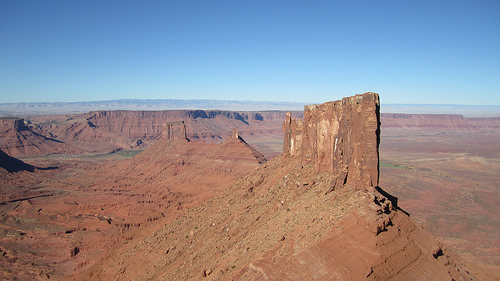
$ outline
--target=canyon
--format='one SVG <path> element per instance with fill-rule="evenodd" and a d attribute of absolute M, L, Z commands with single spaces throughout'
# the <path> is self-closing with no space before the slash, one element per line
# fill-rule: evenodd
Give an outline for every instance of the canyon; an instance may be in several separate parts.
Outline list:
<path fill-rule="evenodd" d="M 279 279 L 285 275 L 291 280 L 318 279 L 385 280 L 389 278 L 415 279 L 426 274 L 439 277 L 488 279 L 498 277 L 498 195 L 494 188 L 498 178 L 498 132 L 500 118 L 472 118 L 459 115 L 380 114 L 378 95 L 370 93 L 305 108 L 305 112 L 157 111 L 106 111 L 72 115 L 40 116 L 27 119 L 5 119 L 0 136 L 0 148 L 10 155 L 20 157 L 28 168 L 14 172 L 2 169 L 0 264 L 4 278 L 87 280 L 178 279 L 246 280 Z M 465 217 L 468 224 L 445 223 L 450 217 L 457 221 Z M 10 139 L 20 139 L 20 135 L 30 142 L 12 143 Z M 342 260 L 332 253 L 342 253 Z M 471 231 L 470 235 L 458 229 Z"/>
<path fill-rule="evenodd" d="M 13 156 L 36 156 L 56 153 L 71 154 L 106 153 L 121 150 L 143 149 L 162 136 L 163 125 L 169 122 L 184 122 L 186 127 L 186 135 L 191 141 L 214 142 L 221 142 L 230 135 L 233 128 L 238 128 L 241 135 L 251 142 L 259 139 L 257 148 L 265 153 L 277 155 L 273 146 L 277 140 L 276 135 L 281 135 L 281 124 L 286 112 L 275 111 L 259 112 L 244 112 L 192 110 L 182 111 L 101 111 L 75 115 L 39 116 L 26 120 L 18 118 L 4 118 L 5 122 L 1 124 L 4 131 L 0 136 L 0 149 Z M 19 128 L 14 124 L 25 124 Z M 47 140 L 41 146 L 41 139 Z M 270 144 L 266 143 L 265 139 L 269 139 Z"/>
<path fill-rule="evenodd" d="M 0 247 L 3 255 L 0 259 L 2 279 L 39 279 L 71 277 L 102 259 L 112 246 L 122 241 L 129 241 L 142 232 L 173 219 L 190 207 L 198 205 L 230 185 L 265 161 L 264 157 L 253 149 L 240 138 L 231 138 L 220 144 L 213 143 L 191 142 L 179 135 L 174 134 L 159 141 L 141 153 L 125 161 L 97 158 L 70 160 L 59 160 L 55 163 L 61 172 L 55 175 L 55 170 L 45 169 L 29 174 L 35 178 L 45 177 L 36 183 L 27 178 L 20 182 L 2 177 L 2 203 L 0 207 L 2 215 Z"/>
<path fill-rule="evenodd" d="M 142 150 L 161 137 L 164 131 L 163 125 L 170 122 L 185 122 L 186 130 L 186 137 L 192 141 L 213 142 L 221 142 L 230 135 L 233 128 L 237 128 L 242 136 L 268 157 L 277 156 L 282 150 L 282 124 L 287 112 L 281 111 L 241 112 L 210 110 L 169 110 L 165 111 L 101 111 L 70 115 L 51 115 L 31 117 L 27 119 L 11 117 L 0 118 L 0 149 L 14 157 L 38 156 L 52 154 L 79 154 L 106 153 L 122 150 Z M 419 131 L 432 132 L 482 132 L 490 130 L 499 131 L 500 117 L 465 117 L 461 115 L 441 114 L 398 114 L 386 113 L 381 115 L 382 132 L 403 129 L 406 133 L 415 134 Z M 303 118 L 305 113 L 294 111 L 290 117 Z"/>

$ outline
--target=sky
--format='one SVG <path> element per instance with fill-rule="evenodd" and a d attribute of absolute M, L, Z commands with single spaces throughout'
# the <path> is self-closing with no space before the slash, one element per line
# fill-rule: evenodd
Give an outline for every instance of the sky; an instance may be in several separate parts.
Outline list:
<path fill-rule="evenodd" d="M 205 99 L 279 101 L 318 103 L 369 91 L 380 93 L 382 103 L 500 105 L 500 1 L 441 1 L 437 0 L 401 1 L 219 1 L 215 0 L 193 1 L 187 0 L 177 1 L 85 0 L 40 1 L 0 0 L 0 102 L 31 102 L 86 101 L 121 99 Z"/>

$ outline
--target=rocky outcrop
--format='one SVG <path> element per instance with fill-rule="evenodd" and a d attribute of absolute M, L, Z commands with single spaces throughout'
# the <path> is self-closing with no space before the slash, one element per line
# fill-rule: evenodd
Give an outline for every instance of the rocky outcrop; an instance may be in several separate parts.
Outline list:
<path fill-rule="evenodd" d="M 236 140 L 240 139 L 238 129 L 236 128 L 234 128 L 232 132 L 232 134 L 231 139 Z"/>
<path fill-rule="evenodd" d="M 12 117 L 0 118 L 0 149 L 10 155 L 15 157 L 33 155 L 42 155 L 56 153 L 66 153 L 71 154 L 80 152 L 79 150 L 66 144 L 62 141 L 57 140 L 40 134 L 34 131 L 28 126 L 25 123 L 24 119 Z"/>
<path fill-rule="evenodd" d="M 278 155 L 282 148 L 282 132 L 283 119 L 287 118 L 289 126 L 294 128 L 295 134 L 293 147 L 299 147 L 301 142 L 299 138 L 302 125 L 294 123 L 302 122 L 304 112 L 292 112 L 288 118 L 284 111 L 263 111 L 257 112 L 243 111 L 239 112 L 211 110 L 123 111 L 95 111 L 83 114 L 43 116 L 33 117 L 28 120 L 17 118 L 6 118 L 0 119 L 0 148 L 16 156 L 41 155 L 54 153 L 53 142 L 45 141 L 41 136 L 62 142 L 74 148 L 73 153 L 105 153 L 118 150 L 143 149 L 164 136 L 164 123 L 184 121 L 187 137 L 192 141 L 215 142 L 223 142 L 226 136 L 230 134 L 232 128 L 238 128 L 239 134 L 266 156 L 271 157 Z M 497 130 L 500 126 L 500 118 L 466 118 L 461 115 L 433 114 L 405 114 L 388 113 L 381 114 L 382 132 L 398 132 L 402 129 L 411 130 L 418 134 L 423 131 L 443 132 L 454 131 L 461 132 L 465 130 L 472 132 L 481 131 Z M 9 134 L 4 134 L 5 131 L 18 131 L 28 135 L 34 133 L 38 134 L 37 141 L 31 143 L 31 137 L 27 137 L 23 144 L 19 144 L 16 138 Z M 57 150 L 72 154 L 68 148 Z M 284 140 L 290 142 L 290 135 Z M 291 147 L 289 142 L 285 147 Z"/>
<path fill-rule="evenodd" d="M 171 122 L 164 124 L 163 125 L 163 137 L 164 139 L 173 140 L 188 140 L 187 136 L 186 135 L 186 128 L 184 122 L 185 121 L 179 121 L 177 122 Z"/>
<path fill-rule="evenodd" d="M 237 128 L 232 129 L 231 137 L 225 142 L 225 144 L 232 143 L 237 143 L 243 145 L 245 148 L 245 150 L 249 150 L 258 161 L 259 165 L 267 161 L 266 157 L 265 156 L 250 145 L 239 135 L 239 132 Z"/>
<path fill-rule="evenodd" d="M 26 129 L 26 127 L 24 123 L 24 119 L 20 118 L 12 117 L 7 117 L 3 118 L 0 118 L 0 134 L 4 133 L 11 130 L 17 131 L 21 131 L 25 129 Z"/>
<path fill-rule="evenodd" d="M 283 124 L 284 142 L 283 152 L 287 155 L 295 155 L 301 158 L 302 163 L 315 165 L 318 172 L 331 172 L 337 176 L 337 181 L 333 183 L 333 187 L 346 184 L 361 188 L 374 187 L 378 185 L 379 171 L 378 167 L 379 157 L 378 150 L 380 139 L 380 115 L 379 110 L 380 106 L 378 94 L 372 93 L 365 94 L 344 98 L 338 101 L 324 103 L 320 105 L 313 105 L 305 106 L 303 120 L 291 118 L 291 114 L 287 114 Z"/>

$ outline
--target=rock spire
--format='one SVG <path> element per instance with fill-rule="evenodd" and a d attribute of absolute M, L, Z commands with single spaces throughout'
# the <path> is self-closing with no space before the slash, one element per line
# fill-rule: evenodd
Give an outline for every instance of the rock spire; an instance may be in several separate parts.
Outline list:
<path fill-rule="evenodd" d="M 305 106 L 303 120 L 291 118 L 291 113 L 287 114 L 282 127 L 284 134 L 284 154 L 300 157 L 303 163 L 315 165 L 318 172 L 331 172 L 337 175 L 337 182 L 333 184 L 333 188 L 346 184 L 359 188 L 366 188 L 378 186 L 379 176 L 379 154 L 378 150 L 380 139 L 380 104 L 378 94 L 369 92 L 364 94 L 347 97 L 337 101 L 329 102 L 318 105 L 311 105 Z"/>

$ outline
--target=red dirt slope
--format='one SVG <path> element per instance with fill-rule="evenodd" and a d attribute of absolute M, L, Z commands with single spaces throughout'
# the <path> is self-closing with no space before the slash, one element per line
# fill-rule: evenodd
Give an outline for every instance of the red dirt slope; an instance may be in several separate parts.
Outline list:
<path fill-rule="evenodd" d="M 199 280 L 206 276 L 211 280 L 384 280 L 441 280 L 480 277 L 468 266 L 418 226 L 403 212 L 395 207 L 388 198 L 376 191 L 359 190 L 349 186 L 327 193 L 334 178 L 327 174 L 316 175 L 314 167 L 297 164 L 297 159 L 278 157 L 269 162 L 225 191 L 201 206 L 188 211 L 180 218 L 142 239 L 131 241 L 116 250 L 83 277 L 102 280 Z"/>
<path fill-rule="evenodd" d="M 42 180 L 25 187 L 12 186 L 20 190 L 14 198 L 6 196 L 0 207 L 0 252 L 0 280 L 17 278 L 35 280 L 74 278 L 96 263 L 116 244 L 125 243 L 136 237 L 140 237 L 177 217 L 187 208 L 198 205 L 234 183 L 238 179 L 255 169 L 263 159 L 256 156 L 255 151 L 240 139 L 230 140 L 221 144 L 211 144 L 182 141 L 171 141 L 163 139 L 133 158 L 121 161 L 94 158 L 73 158 L 61 161 L 60 170 L 35 171 Z"/>

